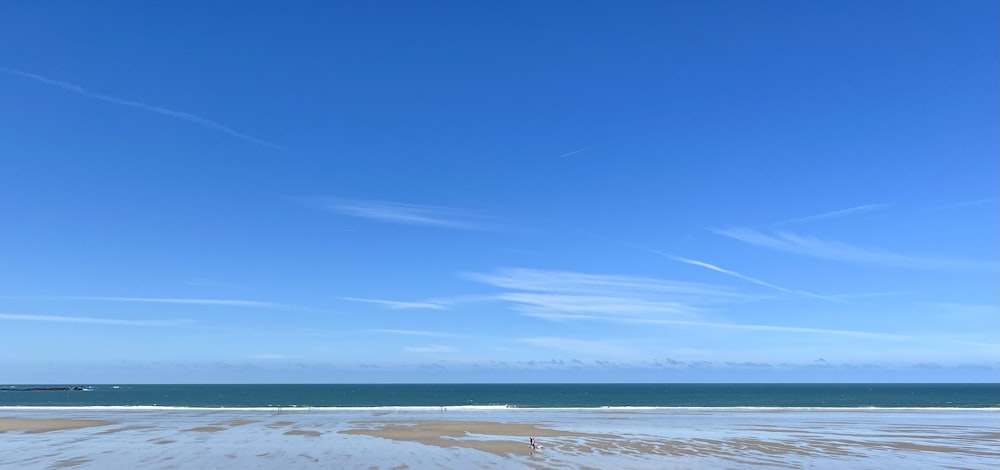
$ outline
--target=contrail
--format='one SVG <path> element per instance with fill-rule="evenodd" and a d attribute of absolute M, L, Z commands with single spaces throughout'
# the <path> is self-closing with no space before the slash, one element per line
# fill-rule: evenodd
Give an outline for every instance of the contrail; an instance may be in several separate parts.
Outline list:
<path fill-rule="evenodd" d="M 285 147 L 250 136 L 237 131 L 221 123 L 188 113 L 169 109 L 136 101 L 126 100 L 103 94 L 91 92 L 80 86 L 67 82 L 55 80 L 36 74 L 8 68 L 0 67 L 0 71 L 53 86 L 71 92 L 83 95 L 90 98 L 125 106 L 136 108 L 190 122 L 209 129 L 215 130 L 252 143 L 276 149 L 285 150 Z"/>
<path fill-rule="evenodd" d="M 783 220 L 771 224 L 772 226 L 792 224 L 818 220 L 842 217 L 858 213 L 881 209 L 888 207 L 888 204 L 867 204 L 846 209 L 838 210 L 821 214 L 797 218 Z"/>
<path fill-rule="evenodd" d="M 734 277 L 762 286 L 784 292 L 797 294 L 819 299 L 831 301 L 842 301 L 832 297 L 816 294 L 806 291 L 795 289 L 791 289 L 773 284 L 733 271 L 705 262 L 681 257 L 651 249 L 652 252 L 679 262 L 704 268 Z"/>
<path fill-rule="evenodd" d="M 595 148 L 595 146 L 589 146 L 584 148 L 573 151 L 560 155 L 559 156 L 560 158 L 565 157 L 571 156 L 573 155 L 591 150 Z"/>

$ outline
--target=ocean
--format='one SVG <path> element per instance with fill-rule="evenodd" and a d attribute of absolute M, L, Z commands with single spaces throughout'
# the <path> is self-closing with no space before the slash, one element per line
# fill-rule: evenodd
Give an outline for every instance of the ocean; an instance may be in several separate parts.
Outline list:
<path fill-rule="evenodd" d="M 393 407 L 581 408 L 634 407 L 669 408 L 1000 408 L 1000 383 L 952 384 L 811 384 L 300 384 L 98 385 L 16 385 L 0 386 L 0 407 L 159 407 L 192 408 L 284 408 L 303 407 L 364 408 Z"/>

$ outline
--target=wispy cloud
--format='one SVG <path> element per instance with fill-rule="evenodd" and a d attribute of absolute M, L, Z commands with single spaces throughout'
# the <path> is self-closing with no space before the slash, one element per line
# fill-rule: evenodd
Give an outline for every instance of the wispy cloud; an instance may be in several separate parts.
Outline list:
<path fill-rule="evenodd" d="M 0 314 L 0 320 L 69 323 L 96 324 L 102 325 L 125 326 L 154 327 L 175 327 L 195 323 L 191 320 L 130 320 L 103 318 L 67 316 L 35 315 L 11 314 Z"/>
<path fill-rule="evenodd" d="M 851 299 L 886 297 L 896 297 L 912 295 L 912 292 L 902 291 L 876 291 L 874 292 L 858 292 L 850 293 L 832 294 L 825 296 L 831 299 L 845 301 Z"/>
<path fill-rule="evenodd" d="M 127 302 L 148 303 L 185 304 L 216 306 L 245 307 L 275 309 L 298 309 L 303 308 L 298 306 L 277 303 L 245 300 L 221 299 L 186 298 L 159 298 L 137 297 L 93 296 L 75 296 L 71 297 L 60 297 L 64 299 L 92 301 Z"/>
<path fill-rule="evenodd" d="M 825 300 L 837 301 L 841 300 L 833 297 L 816 294 L 802 290 L 786 288 L 773 284 L 733 271 L 705 262 L 681 257 L 655 250 L 650 250 L 655 253 L 679 262 L 704 268 L 740 279 L 762 286 L 783 292 L 797 294 Z"/>
<path fill-rule="evenodd" d="M 745 228 L 712 230 L 717 234 L 750 244 L 781 251 L 825 259 L 893 267 L 930 269 L 977 270 L 997 270 L 998 263 L 938 257 L 917 256 L 901 254 L 873 248 L 862 247 L 839 242 L 822 240 L 817 238 L 802 236 L 787 232 L 778 232 L 772 235 Z"/>
<path fill-rule="evenodd" d="M 465 274 L 468 279 L 511 290 L 495 295 L 495 299 L 509 303 L 512 309 L 527 316 L 552 321 L 595 321 L 642 325 L 668 325 L 688 327 L 801 334 L 827 335 L 878 340 L 911 340 L 912 336 L 877 332 L 780 325 L 750 324 L 704 320 L 705 316 L 712 313 L 711 307 L 720 303 L 754 300 L 758 298 L 736 293 L 723 287 L 710 284 L 671 281 L 652 278 L 513 268 L 507 268 L 484 274 Z M 586 351 L 587 340 L 559 340 L 548 338 L 535 338 L 530 341 L 539 346 L 571 350 L 578 345 Z M 712 269 L 700 264 L 694 265 Z M 789 292 L 799 292 L 788 288 Z"/>
<path fill-rule="evenodd" d="M 373 329 L 367 331 L 390 334 L 414 336 L 434 337 L 455 338 L 469 338 L 469 335 L 463 335 L 450 333 L 421 330 L 411 330 L 389 329 Z"/>
<path fill-rule="evenodd" d="M 232 287 L 234 286 L 230 283 L 213 279 L 201 278 L 195 278 L 184 281 L 184 284 L 192 286 L 203 287 Z"/>
<path fill-rule="evenodd" d="M 0 71 L 75 93 L 94 99 L 150 112 L 190 122 L 205 128 L 221 132 L 248 142 L 276 149 L 285 149 L 282 146 L 241 133 L 230 127 L 221 123 L 188 113 L 169 109 L 136 101 L 127 100 L 107 95 L 89 91 L 78 85 L 71 83 L 52 79 L 36 74 L 14 69 L 0 67 Z"/>
<path fill-rule="evenodd" d="M 689 317 L 697 316 L 709 305 L 737 300 L 746 300 L 746 296 L 716 285 L 617 275 L 602 275 L 560 271 L 551 271 L 517 268 L 495 270 L 491 273 L 469 273 L 464 276 L 471 280 L 507 290 L 494 295 L 493 299 L 509 303 L 517 310 L 534 316 L 550 314 L 564 315 L 567 319 L 577 315 L 644 317 L 654 316 Z"/>
<path fill-rule="evenodd" d="M 783 220 L 771 224 L 772 226 L 796 224 L 821 220 L 844 217 L 882 209 L 889 207 L 887 204 L 868 204 L 819 214 Z"/>
<path fill-rule="evenodd" d="M 372 299 L 349 297 L 340 297 L 340 299 L 349 301 L 375 304 L 384 306 L 391 309 L 427 309 L 444 310 L 446 307 L 437 304 L 426 302 L 412 302 Z"/>
<path fill-rule="evenodd" d="M 582 148 L 576 150 L 559 155 L 560 158 L 567 157 L 588 151 L 593 149 L 597 147 L 595 146 L 590 146 Z"/>
<path fill-rule="evenodd" d="M 416 353 L 451 353 L 459 351 L 454 347 L 443 345 L 427 345 L 429 346 L 408 347 L 403 349 L 407 352 Z"/>
<path fill-rule="evenodd" d="M 250 359 L 267 360 L 286 360 L 297 359 L 300 357 L 295 355 L 273 354 L 253 354 L 246 357 Z"/>
<path fill-rule="evenodd" d="M 1000 306 L 989 304 L 977 304 L 953 302 L 925 302 L 926 305 L 937 309 L 965 313 L 974 313 L 990 315 L 994 314 L 1000 310 Z"/>
<path fill-rule="evenodd" d="M 992 197 L 988 198 L 985 198 L 958 202 L 935 207 L 930 210 L 945 210 L 961 208 L 972 206 L 991 204 L 995 204 L 1000 201 L 1000 198 L 996 197 Z"/>
<path fill-rule="evenodd" d="M 334 198 L 291 198 L 295 200 L 325 210 L 347 216 L 369 219 L 389 223 L 438 227 L 473 230 L 482 230 L 487 227 L 472 221 L 472 214 L 464 210 L 446 207 L 392 202 Z"/>
<path fill-rule="evenodd" d="M 594 313 L 618 315 L 652 315 L 656 314 L 671 315 L 689 315 L 702 311 L 692 305 L 670 300 L 666 298 L 652 298 L 648 299 L 635 296 L 611 295 L 600 296 L 596 295 L 564 294 L 520 292 L 500 293 L 496 299 L 507 301 L 534 310 L 553 311 L 579 313 Z"/>
<path fill-rule="evenodd" d="M 573 294 L 599 295 L 603 293 L 646 293 L 703 299 L 710 298 L 717 300 L 741 298 L 745 296 L 728 288 L 712 284 L 667 280 L 654 278 L 620 275 L 611 275 L 523 268 L 502 268 L 489 273 L 467 273 L 462 276 L 471 280 L 503 288 L 527 291 Z"/>
<path fill-rule="evenodd" d="M 750 324 L 689 320 L 680 320 L 653 318 L 612 318 L 609 320 L 625 323 L 655 325 L 669 325 L 704 328 L 752 331 L 761 331 L 785 333 L 829 335 L 837 336 L 879 340 L 913 340 L 918 338 L 913 336 L 889 333 L 864 331 L 776 325 Z M 563 319 L 607 321 L 608 317 L 593 315 L 564 315 L 556 313 L 540 313 L 533 316 L 555 320 Z"/>
<path fill-rule="evenodd" d="M 604 340 L 584 340 L 572 338 L 548 337 L 532 337 L 530 338 L 520 338 L 518 342 L 538 347 L 580 354 L 602 356 L 602 357 L 621 356 L 630 356 L 636 353 L 632 348 L 620 344 L 620 342 Z"/>
<path fill-rule="evenodd" d="M 881 340 L 911 340 L 916 338 L 906 335 L 864 331 L 819 328 L 775 325 L 745 324 L 721 322 L 689 321 L 681 320 L 647 320 L 639 322 L 647 323 L 666 324 L 699 327 L 729 329 L 757 331 L 765 331 L 791 333 L 800 333 L 830 335 Z"/>

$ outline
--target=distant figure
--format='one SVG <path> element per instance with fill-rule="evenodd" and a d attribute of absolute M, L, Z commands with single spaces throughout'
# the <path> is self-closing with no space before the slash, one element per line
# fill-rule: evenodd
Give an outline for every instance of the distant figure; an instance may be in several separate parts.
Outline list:
<path fill-rule="evenodd" d="M 537 443 L 535 438 L 534 437 L 530 437 L 529 441 L 531 449 L 533 450 L 537 449 Z"/>

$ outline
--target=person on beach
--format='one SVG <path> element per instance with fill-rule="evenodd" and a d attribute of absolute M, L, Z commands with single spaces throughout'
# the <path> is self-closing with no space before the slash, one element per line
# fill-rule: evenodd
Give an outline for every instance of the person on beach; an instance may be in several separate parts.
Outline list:
<path fill-rule="evenodd" d="M 529 440 L 530 446 L 532 450 L 535 450 L 537 447 L 537 443 L 535 438 L 534 437 L 530 437 Z"/>

